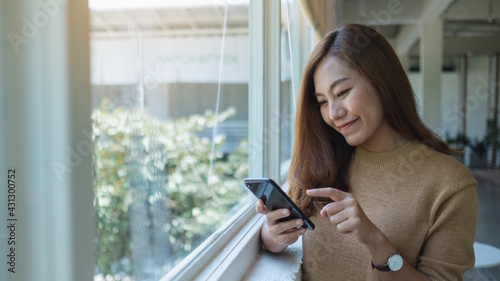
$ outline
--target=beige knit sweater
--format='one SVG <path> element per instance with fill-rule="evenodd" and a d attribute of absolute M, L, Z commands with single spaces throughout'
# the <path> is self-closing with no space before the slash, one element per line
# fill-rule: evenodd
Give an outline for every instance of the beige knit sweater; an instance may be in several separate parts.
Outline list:
<path fill-rule="evenodd" d="M 412 141 L 393 151 L 381 153 L 372 153 L 357 147 L 350 171 L 350 191 L 357 200 L 370 220 L 381 230 L 400 251 L 407 262 L 433 280 L 462 280 L 465 271 L 472 268 L 474 264 L 474 254 L 473 245 L 475 234 L 478 205 L 476 190 L 476 182 L 467 168 L 451 157 L 435 151 L 418 142 Z M 317 228 L 312 231 L 307 231 L 303 239 L 303 280 L 349 280 L 380 280 L 377 271 L 371 268 L 371 259 L 367 248 L 355 240 L 354 236 L 347 234 L 340 234 L 327 218 L 323 218 L 318 213 L 311 218 Z"/>

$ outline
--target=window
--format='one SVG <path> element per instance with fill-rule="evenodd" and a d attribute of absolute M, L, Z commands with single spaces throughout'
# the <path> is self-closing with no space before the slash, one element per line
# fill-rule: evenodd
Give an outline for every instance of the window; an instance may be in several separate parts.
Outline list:
<path fill-rule="evenodd" d="M 293 119 L 300 68 L 291 62 L 307 44 L 290 45 L 289 30 L 299 35 L 301 24 L 291 25 L 290 18 L 301 19 L 299 1 L 182 1 L 143 1 L 141 6 L 133 1 L 110 1 L 90 1 L 91 19 L 91 70 L 93 113 L 93 129 L 96 197 L 95 202 L 97 237 L 95 280 L 170 280 L 172 276 L 211 276 L 228 274 L 205 269 L 218 262 L 236 261 L 238 273 L 242 275 L 257 253 L 259 229 L 263 218 L 254 214 L 253 207 L 255 200 L 242 184 L 244 177 L 270 177 L 283 183 L 288 168 L 293 140 Z M 217 254 L 223 247 L 232 257 L 221 257 Z M 241 251 L 249 254 L 242 258 L 238 256 Z"/>
<path fill-rule="evenodd" d="M 158 280 L 173 268 L 251 199 L 242 182 L 248 175 L 248 80 L 249 72 L 248 1 L 191 1 L 144 2 L 141 6 L 135 2 L 91 1 L 91 69 L 95 176 L 97 245 L 95 280 Z"/>
<path fill-rule="evenodd" d="M 291 29 L 294 24 L 291 20 L 290 7 L 289 0 L 281 1 L 281 46 L 280 51 L 281 65 L 280 102 L 281 109 L 280 112 L 280 127 L 281 139 L 280 162 L 282 180 L 284 180 L 285 173 L 288 169 L 292 152 L 293 138 L 293 115 L 296 105 L 297 87 L 296 89 L 295 79 L 300 79 L 300 77 L 294 77 L 293 66 L 292 47 L 291 42 Z"/>
<path fill-rule="evenodd" d="M 281 109 L 281 132 L 281 148 L 280 157 L 282 182 L 284 180 L 289 167 L 293 147 L 295 111 L 300 82 L 302 78 L 303 69 L 315 44 L 315 39 L 310 35 L 314 35 L 314 31 L 305 20 L 302 8 L 298 0 L 283 0 L 281 3 L 281 45 L 280 49 L 281 67 L 280 103 Z"/>
<path fill-rule="evenodd" d="M 243 273 L 256 256 L 259 248 L 257 232 L 264 217 L 253 215 L 253 202 L 239 207 L 235 202 L 213 206 L 212 218 L 227 221 L 218 229 L 216 223 L 193 225 L 188 243 L 179 243 L 166 234 L 189 226 L 204 214 L 201 208 L 192 208 L 186 220 L 177 219 L 177 225 L 173 226 L 174 204 L 187 204 L 189 200 L 175 200 L 166 188 L 178 178 L 188 183 L 179 192 L 189 191 L 190 183 L 201 178 L 191 166 L 205 173 L 205 181 L 211 183 L 230 178 L 228 185 L 213 192 L 240 192 L 232 188 L 244 177 L 246 168 L 249 176 L 268 176 L 279 179 L 279 173 L 270 173 L 280 162 L 279 138 L 266 139 L 266 129 L 273 126 L 264 107 L 279 105 L 279 79 L 280 2 L 263 0 L 242 1 L 234 0 L 139 1 L 117 0 L 90 1 L 91 35 L 91 71 L 89 71 L 89 18 L 87 1 L 53 2 L 42 6 L 32 3 L 2 2 L 2 29 L 5 33 L 1 50 L 2 78 L 0 129 L 4 133 L 0 147 L 2 170 L 16 169 L 20 180 L 16 205 L 22 217 L 15 225 L 31 231 L 18 232 L 19 244 L 27 246 L 17 248 L 18 266 L 31 268 L 14 273 L 22 280 L 63 280 L 88 279 L 95 275 L 95 280 L 158 280 L 183 257 L 175 253 L 190 254 L 177 265 L 193 260 L 199 268 L 220 258 L 211 259 L 214 252 L 245 253 L 246 262 L 230 268 Z M 197 55 L 207 50 L 208 38 L 218 38 L 221 51 L 224 33 L 226 42 L 217 59 L 183 56 L 187 62 L 198 65 L 214 63 L 214 68 L 183 71 L 182 65 L 175 64 L 176 57 L 158 56 L 174 48 L 174 42 L 194 40 Z M 231 52 L 250 54 L 247 67 L 230 68 Z M 226 126 L 240 127 L 247 120 L 249 133 L 233 134 L 234 149 L 228 148 L 230 134 L 225 133 Z M 251 83 L 243 81 L 228 79 L 246 69 Z M 212 140 L 215 111 L 219 117 L 213 151 Z M 178 167 L 188 167 L 189 176 L 181 177 L 175 172 Z M 212 155 L 216 157 L 190 157 L 186 150 Z M 245 159 L 245 150 L 250 155 L 240 166 L 236 156 Z M 202 252 L 205 261 L 189 258 Z M 205 91 L 211 94 L 193 96 L 193 89 L 198 93 Z M 248 149 L 235 153 L 247 141 Z M 212 203 L 210 194 L 201 204 Z M 173 158 L 178 162 L 165 164 L 164 160 Z M 91 218 L 95 200 L 96 220 Z M 204 246 L 221 245 L 216 251 Z M 239 174 L 231 179 L 228 169 Z M 265 160 L 270 151 L 278 154 Z M 266 59 L 271 51 L 279 54 Z M 236 197 L 244 204 L 245 195 Z M 245 241 L 236 248 L 234 241 Z M 213 112 L 205 117 L 205 108 Z M 167 62 L 177 67 L 169 70 Z M 199 130 L 190 134 L 189 127 Z M 241 192 L 248 193 L 241 183 Z M 217 15 L 214 21 L 207 15 Z M 188 52 L 188 47 L 176 51 Z M 222 75 L 218 75 L 222 61 Z M 220 92 L 219 104 L 215 100 Z M 91 108 L 93 125 L 91 134 Z M 96 185 L 96 198 L 92 189 Z M 2 276 L 10 274 L 4 269 Z M 94 229 L 100 234 L 94 237 Z M 269 91 L 271 85 L 277 90 Z"/>

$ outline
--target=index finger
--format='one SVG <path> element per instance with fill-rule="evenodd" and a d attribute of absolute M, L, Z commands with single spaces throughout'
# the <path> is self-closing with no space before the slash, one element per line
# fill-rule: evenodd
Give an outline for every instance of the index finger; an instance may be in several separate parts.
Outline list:
<path fill-rule="evenodd" d="M 325 188 L 321 188 L 311 189 L 307 190 L 307 194 L 312 197 L 326 197 L 331 199 L 334 201 L 339 201 L 344 199 L 349 194 L 338 189 L 330 187 L 323 187 Z"/>

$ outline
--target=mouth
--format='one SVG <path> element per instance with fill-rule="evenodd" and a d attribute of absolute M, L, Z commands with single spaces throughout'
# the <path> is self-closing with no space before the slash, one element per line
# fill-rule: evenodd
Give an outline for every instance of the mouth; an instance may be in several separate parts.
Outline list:
<path fill-rule="evenodd" d="M 358 118 L 354 120 L 349 122 L 344 123 L 338 126 L 337 127 L 339 131 L 343 131 L 347 129 L 353 125 L 359 118 Z"/>

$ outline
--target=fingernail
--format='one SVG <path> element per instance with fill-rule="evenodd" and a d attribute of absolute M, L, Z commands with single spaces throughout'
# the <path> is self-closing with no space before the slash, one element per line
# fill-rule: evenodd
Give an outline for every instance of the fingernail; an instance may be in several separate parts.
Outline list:
<path fill-rule="evenodd" d="M 298 219 L 300 220 L 296 220 L 296 225 L 298 225 L 298 226 L 303 224 L 302 221 L 303 220 Z"/>
<path fill-rule="evenodd" d="M 283 209 L 285 210 L 282 210 L 282 213 L 283 215 L 287 215 L 289 211 L 287 209 Z"/>
<path fill-rule="evenodd" d="M 300 231 L 301 234 L 305 233 L 306 231 L 305 227 L 304 229 L 303 227 Z"/>

